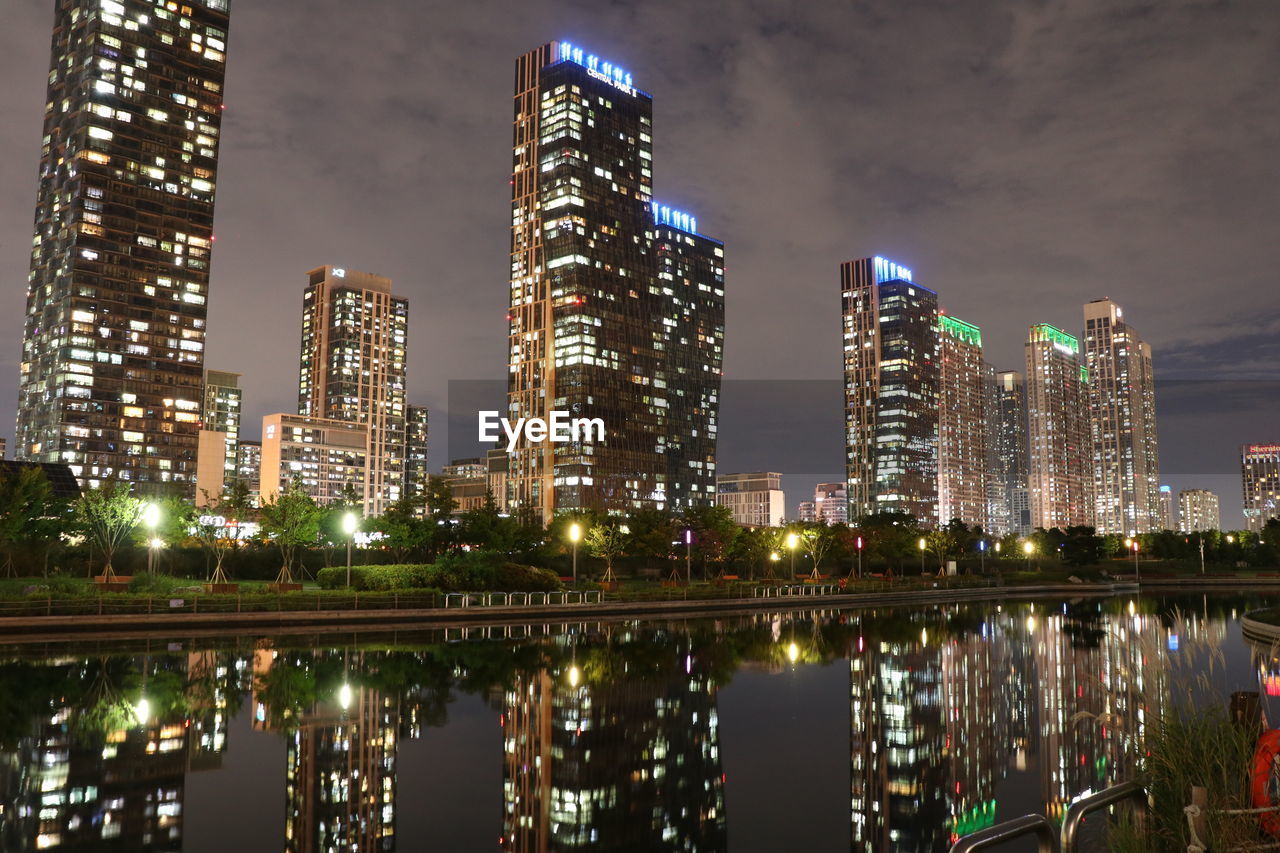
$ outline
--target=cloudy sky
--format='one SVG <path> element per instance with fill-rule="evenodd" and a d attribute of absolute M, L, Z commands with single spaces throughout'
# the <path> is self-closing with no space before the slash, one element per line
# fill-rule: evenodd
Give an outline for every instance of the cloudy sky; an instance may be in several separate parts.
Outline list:
<path fill-rule="evenodd" d="M 1280 440 L 1280 228 L 1280 5 L 1269 0 L 1210 2 L 875 0 L 871 2 L 646 2 L 361 0 L 233 0 L 206 366 L 245 373 L 247 435 L 256 436 L 261 414 L 294 408 L 304 271 L 328 263 L 389 275 L 411 304 L 410 392 L 443 423 L 450 379 L 503 379 L 505 342 L 513 57 L 555 37 L 578 43 L 626 68 L 655 101 L 655 194 L 726 242 L 728 380 L 839 380 L 839 262 L 879 252 L 909 266 L 953 314 L 981 325 L 990 359 L 1000 368 L 1020 368 L 1026 327 L 1044 321 L 1078 331 L 1083 301 L 1110 295 L 1154 346 L 1160 379 L 1216 380 L 1160 399 L 1165 478 L 1177 488 L 1199 485 L 1222 490 L 1228 523 L 1238 519 L 1238 443 Z M 0 361 L 0 434 L 11 437 L 53 0 L 6 0 L 0 47 Z M 725 422 L 725 470 L 765 466 L 793 474 L 787 501 L 793 505 L 813 480 L 838 477 L 842 466 L 838 410 L 819 417 L 830 462 L 793 462 L 752 438 L 750 423 Z M 437 430 L 432 435 L 434 464 L 445 462 L 449 449 Z"/>

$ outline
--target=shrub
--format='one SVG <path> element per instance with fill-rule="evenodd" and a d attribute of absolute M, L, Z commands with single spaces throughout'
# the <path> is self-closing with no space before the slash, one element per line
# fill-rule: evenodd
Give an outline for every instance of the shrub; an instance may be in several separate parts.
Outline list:
<path fill-rule="evenodd" d="M 358 591 L 381 591 L 425 588 L 432 585 L 428 581 L 428 566 L 407 564 L 355 566 L 351 567 L 351 588 Z M 341 589 L 346 587 L 347 568 L 343 566 L 321 569 L 317 574 L 317 581 L 322 589 Z"/>
<path fill-rule="evenodd" d="M 146 574 L 133 576 L 128 588 L 131 593 L 160 596 L 171 594 L 180 585 L 189 585 L 189 581 L 185 582 L 167 575 L 157 574 L 150 575 Z"/>

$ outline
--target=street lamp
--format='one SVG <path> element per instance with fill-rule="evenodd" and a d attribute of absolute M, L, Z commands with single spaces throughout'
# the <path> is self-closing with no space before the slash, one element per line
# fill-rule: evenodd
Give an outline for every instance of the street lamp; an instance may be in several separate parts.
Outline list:
<path fill-rule="evenodd" d="M 342 528 L 347 538 L 346 586 L 350 589 L 351 583 L 352 555 L 352 549 L 353 537 L 359 526 L 359 520 L 355 513 L 349 511 L 344 514 L 342 521 Z"/>
<path fill-rule="evenodd" d="M 572 576 L 575 587 L 577 582 L 577 565 L 578 543 L 582 536 L 582 529 L 580 524 L 575 521 L 569 526 L 569 537 L 572 544 Z"/>
<path fill-rule="evenodd" d="M 150 717 L 150 704 L 148 699 L 144 695 L 139 701 L 135 709 L 135 717 L 139 725 L 146 725 Z"/>
<path fill-rule="evenodd" d="M 349 709 L 352 702 L 353 692 L 349 683 L 344 682 L 340 687 L 338 699 L 341 708 L 345 711 Z"/>
<path fill-rule="evenodd" d="M 148 574 L 154 574 L 155 552 L 156 543 L 160 540 L 156 538 L 155 533 L 160 521 L 161 510 L 159 505 L 153 502 L 149 502 L 143 506 L 142 521 L 149 531 L 148 542 L 148 561 L 147 570 Z"/>
<path fill-rule="evenodd" d="M 985 539 L 980 539 L 978 545 L 980 553 L 980 574 L 985 575 L 985 553 L 987 549 L 987 543 Z"/>
<path fill-rule="evenodd" d="M 862 573 L 862 554 L 864 546 L 864 540 L 862 536 L 858 536 L 856 539 L 856 546 L 858 563 L 857 566 L 857 575 L 860 580 Z"/>
<path fill-rule="evenodd" d="M 1134 557 L 1135 573 L 1135 580 L 1140 581 L 1139 553 L 1140 547 L 1139 541 L 1135 537 L 1131 545 Z"/>
<path fill-rule="evenodd" d="M 918 547 L 920 552 L 921 564 L 921 575 L 923 576 L 925 572 L 925 552 L 927 545 L 926 538 L 921 536 L 918 542 Z"/>
<path fill-rule="evenodd" d="M 787 535 L 786 544 L 791 553 L 791 579 L 794 580 L 795 576 L 795 560 L 796 550 L 799 543 L 799 538 L 793 531 Z"/>
<path fill-rule="evenodd" d="M 799 656 L 799 648 L 795 642 L 790 642 L 786 651 L 789 661 L 793 664 L 795 664 Z"/>
<path fill-rule="evenodd" d="M 691 586 L 691 552 L 692 530 L 687 528 L 685 532 L 686 556 L 686 586 Z"/>
<path fill-rule="evenodd" d="M 1027 570 L 1030 571 L 1031 567 L 1031 557 L 1035 550 L 1035 544 L 1029 540 L 1024 543 L 1023 549 L 1027 559 Z"/>

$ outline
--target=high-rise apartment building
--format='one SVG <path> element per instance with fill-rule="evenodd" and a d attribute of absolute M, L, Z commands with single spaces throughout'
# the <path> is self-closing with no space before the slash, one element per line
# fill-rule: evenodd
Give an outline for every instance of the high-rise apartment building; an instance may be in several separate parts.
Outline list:
<path fill-rule="evenodd" d="M 404 494 L 404 450 L 406 430 L 406 402 L 405 398 L 408 301 L 392 294 L 390 278 L 327 265 L 308 271 L 308 286 L 304 294 L 299 395 L 299 413 L 306 416 L 361 424 L 368 427 L 368 512 L 376 516 Z"/>
<path fill-rule="evenodd" d="M 1181 524 L 1179 529 L 1183 532 L 1197 532 L 1221 529 L 1219 496 L 1213 492 L 1201 489 L 1180 490 L 1179 503 Z"/>
<path fill-rule="evenodd" d="M 817 512 L 817 504 L 813 501 L 803 501 L 798 504 L 797 513 L 797 520 L 803 523 L 816 523 L 818 519 Z"/>
<path fill-rule="evenodd" d="M 1280 518 L 1280 444 L 1264 445 L 1245 445 L 1242 449 L 1243 512 L 1246 528 L 1260 533 L 1270 519 Z"/>
<path fill-rule="evenodd" d="M 988 398 L 988 491 L 991 496 L 989 525 L 992 532 L 998 535 L 1024 535 L 1031 532 L 1030 505 L 1027 481 L 1028 471 L 1026 384 L 1022 373 L 1014 371 L 995 371 Z"/>
<path fill-rule="evenodd" d="M 1032 327 L 1026 345 L 1029 465 L 1028 480 L 1031 527 L 1044 529 L 1094 524 L 1094 512 L 1091 439 L 1087 395 L 1088 371 L 1081 361 L 1079 339 L 1051 325 L 1041 324 Z"/>
<path fill-rule="evenodd" d="M 158 5 L 150 0 L 61 0 L 56 6 L 27 300 L 15 449 L 17 459 L 68 463 L 83 484 L 125 480 L 147 493 L 194 494 L 213 218 L 228 20 L 227 0 Z"/>
<path fill-rule="evenodd" d="M 427 487 L 429 472 L 427 463 L 428 445 L 428 409 L 424 406 L 407 405 L 405 409 L 405 420 L 404 443 L 399 455 L 403 462 L 404 484 L 403 495 L 408 496 L 416 496 L 422 494 Z"/>
<path fill-rule="evenodd" d="M 604 421 L 606 439 L 592 443 L 520 442 L 510 458 L 511 511 L 548 519 L 557 511 L 583 508 L 616 511 L 711 501 L 723 329 L 723 246 L 698 232 L 696 218 L 653 203 L 652 100 L 624 70 L 565 42 L 550 42 L 517 59 L 514 109 L 508 418 L 548 417 L 557 410 Z"/>
<path fill-rule="evenodd" d="M 238 443 L 236 451 L 236 468 L 235 479 L 243 482 L 248 489 L 251 500 L 256 507 L 260 501 L 260 477 L 262 453 L 262 441 L 253 441 L 243 440 Z"/>
<path fill-rule="evenodd" d="M 1088 403 L 1092 438 L 1095 511 L 1097 532 L 1129 535 L 1161 529 L 1158 448 L 1155 414 L 1155 395 L 1151 348 L 1124 319 L 1123 310 L 1107 298 L 1085 304 L 1084 358 L 1088 374 Z"/>
<path fill-rule="evenodd" d="M 834 524 L 845 523 L 849 522 L 847 483 L 843 482 L 818 483 L 814 491 L 813 507 L 813 521 L 821 522 L 829 525 Z"/>
<path fill-rule="evenodd" d="M 781 487 L 781 474 L 775 472 L 717 474 L 717 491 L 716 504 L 728 508 L 735 523 L 748 527 L 780 526 L 784 522 L 785 510 L 785 495 Z"/>
<path fill-rule="evenodd" d="M 209 500 L 218 498 L 224 485 L 236 477 L 237 463 L 236 456 L 239 440 L 242 403 L 242 390 L 239 386 L 239 373 L 209 370 L 205 372 L 204 398 L 197 456 L 196 504 L 201 507 Z"/>
<path fill-rule="evenodd" d="M 988 513 L 986 436 L 987 366 L 983 357 L 981 330 L 977 326 L 942 313 L 939 317 L 940 351 L 938 469 L 938 521 L 943 524 L 957 519 L 969 525 L 986 526 Z"/>
<path fill-rule="evenodd" d="M 849 261 L 841 265 L 845 391 L 846 454 L 850 516 L 893 510 L 909 512 L 927 526 L 937 521 L 939 342 L 937 293 L 913 282 L 911 270 L 880 257 Z"/>
<path fill-rule="evenodd" d="M 1160 517 L 1161 530 L 1177 530 L 1171 486 L 1166 485 L 1159 486 L 1159 495 Z"/>

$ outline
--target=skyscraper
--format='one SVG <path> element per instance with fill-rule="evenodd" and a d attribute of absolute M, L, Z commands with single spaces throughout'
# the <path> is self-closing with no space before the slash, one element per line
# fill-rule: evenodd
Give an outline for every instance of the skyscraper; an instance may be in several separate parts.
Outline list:
<path fill-rule="evenodd" d="M 1271 518 L 1280 518 L 1280 444 L 1264 445 L 1245 445 L 1242 449 L 1243 514 L 1247 530 L 1261 532 Z"/>
<path fill-rule="evenodd" d="M 888 510 L 906 511 L 928 526 L 937 520 L 939 343 L 937 293 L 913 282 L 911 270 L 880 257 L 849 261 L 841 265 L 845 391 L 846 457 L 850 518 Z"/>
<path fill-rule="evenodd" d="M 1108 299 L 1093 300 L 1084 306 L 1085 331 L 1084 346 L 1085 365 L 1088 370 L 1088 401 L 1091 429 L 1096 523 L 1099 533 L 1134 534 L 1161 529 L 1158 452 L 1151 348 L 1123 318 L 1123 310 Z"/>
<path fill-rule="evenodd" d="M 309 283 L 304 295 L 299 394 L 299 413 L 306 416 L 362 424 L 368 426 L 368 513 L 377 515 L 404 494 L 405 398 L 408 301 L 392 294 L 389 278 L 327 265 L 308 271 Z"/>
<path fill-rule="evenodd" d="M 948 315 L 939 315 L 940 353 L 938 471 L 938 519 L 943 525 L 957 518 L 969 525 L 987 526 L 986 453 L 986 366 L 979 327 Z"/>
<path fill-rule="evenodd" d="M 1029 488 L 1031 524 L 1036 529 L 1094 524 L 1092 460 L 1087 394 L 1088 371 L 1081 362 L 1079 340 L 1052 325 L 1040 324 L 1031 327 L 1026 348 L 1029 451 Z"/>
<path fill-rule="evenodd" d="M 228 17 L 227 0 L 161 5 L 145 0 L 64 0 L 57 2 L 27 300 L 15 450 L 18 459 L 68 463 L 83 484 L 124 479 L 148 493 L 193 494 L 201 403 L 206 311 Z"/>
<path fill-rule="evenodd" d="M 510 459 L 511 510 L 548 519 L 559 509 L 626 510 L 685 502 L 711 503 L 723 324 L 723 246 L 698 232 L 695 218 L 652 203 L 652 100 L 624 70 L 565 42 L 551 42 L 517 58 L 514 108 L 508 418 L 548 417 L 557 410 L 604 421 L 606 439 L 593 443 L 519 443 Z"/>
<path fill-rule="evenodd" d="M 1181 490 L 1179 494 L 1180 517 L 1181 521 L 1180 528 L 1181 532 L 1195 532 L 1221 529 L 1219 497 L 1214 492 L 1202 489 Z"/>
<path fill-rule="evenodd" d="M 992 531 L 1001 535 L 1010 534 L 1024 535 L 1031 532 L 1029 495 L 1027 486 L 1028 468 L 1026 388 L 1023 374 L 1013 371 L 995 372 L 992 394 L 989 399 L 989 475 L 998 492 L 990 503 L 995 510 L 992 515 Z"/>
<path fill-rule="evenodd" d="M 421 494 L 426 490 L 429 474 L 427 461 L 428 445 L 428 409 L 424 406 L 406 405 L 404 443 L 400 454 L 404 467 L 404 494 L 412 496 Z"/>

